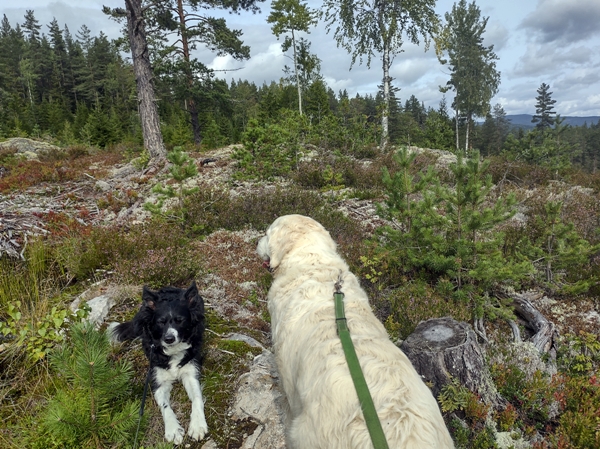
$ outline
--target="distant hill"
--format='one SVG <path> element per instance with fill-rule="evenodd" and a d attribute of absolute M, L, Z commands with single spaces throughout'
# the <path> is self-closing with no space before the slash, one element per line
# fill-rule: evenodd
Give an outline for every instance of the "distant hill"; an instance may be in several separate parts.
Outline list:
<path fill-rule="evenodd" d="M 529 114 L 519 114 L 515 115 L 507 115 L 506 118 L 511 121 L 511 125 L 524 128 L 531 128 L 535 127 L 535 124 L 531 122 L 533 116 Z M 592 123 L 596 124 L 600 120 L 600 116 L 574 117 L 565 116 L 561 118 L 565 119 L 564 123 L 573 126 L 583 126 L 586 122 L 589 127 Z"/>

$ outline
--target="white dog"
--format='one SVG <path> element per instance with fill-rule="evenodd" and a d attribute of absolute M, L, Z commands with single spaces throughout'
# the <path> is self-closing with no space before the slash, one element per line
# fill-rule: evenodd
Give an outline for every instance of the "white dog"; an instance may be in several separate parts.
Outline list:
<path fill-rule="evenodd" d="M 389 340 L 386 330 L 372 312 L 366 295 L 342 258 L 336 251 L 336 245 L 323 226 L 311 218 L 299 215 L 290 215 L 277 218 L 259 242 L 257 252 L 273 272 L 274 280 L 268 295 L 268 308 L 271 316 L 272 338 L 278 368 L 289 404 L 286 434 L 288 447 L 294 449 L 369 449 L 372 445 L 336 329 L 333 293 L 336 281 L 341 278 L 348 327 L 390 449 L 446 449 L 454 446 L 434 397 L 406 356 Z"/>

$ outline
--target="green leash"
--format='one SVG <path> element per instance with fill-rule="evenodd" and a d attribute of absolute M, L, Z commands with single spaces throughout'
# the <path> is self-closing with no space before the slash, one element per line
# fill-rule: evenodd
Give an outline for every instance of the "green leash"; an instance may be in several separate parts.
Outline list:
<path fill-rule="evenodd" d="M 349 369 L 355 388 L 372 442 L 375 449 L 389 449 L 386 439 L 369 390 L 351 339 L 344 310 L 344 294 L 340 292 L 340 287 L 341 281 L 335 284 L 336 290 L 334 294 L 335 310 L 337 328 Z"/>

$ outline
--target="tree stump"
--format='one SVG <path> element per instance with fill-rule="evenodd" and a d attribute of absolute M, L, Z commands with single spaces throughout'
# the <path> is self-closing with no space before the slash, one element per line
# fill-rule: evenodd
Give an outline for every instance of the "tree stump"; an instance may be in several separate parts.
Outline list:
<path fill-rule="evenodd" d="M 418 372 L 431 387 L 433 393 L 436 398 L 444 386 L 454 378 L 474 393 L 478 394 L 483 402 L 496 408 L 503 402 L 494 385 L 486 365 L 483 351 L 477 342 L 476 336 L 472 328 L 466 323 L 457 321 L 449 317 L 432 319 L 419 323 L 415 330 L 401 345 L 401 349 L 409 358 Z"/>

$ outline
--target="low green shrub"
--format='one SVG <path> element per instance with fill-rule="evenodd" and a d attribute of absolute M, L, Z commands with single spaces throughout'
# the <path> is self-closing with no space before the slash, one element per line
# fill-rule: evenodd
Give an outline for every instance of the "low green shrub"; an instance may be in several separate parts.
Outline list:
<path fill-rule="evenodd" d="M 50 364 L 56 376 L 57 389 L 52 395 L 41 416 L 41 436 L 37 427 L 30 437 L 36 440 L 30 447 L 38 448 L 50 446 L 64 448 L 102 447 L 122 447 L 133 442 L 138 418 L 139 401 L 131 396 L 132 366 L 124 360 L 115 361 L 110 359 L 111 347 L 105 333 L 94 330 L 93 324 L 80 324 L 72 327 L 70 341 L 54 350 L 50 356 Z"/>
<path fill-rule="evenodd" d="M 384 290 L 379 294 L 374 293 L 370 296 L 374 299 L 374 306 L 382 320 L 386 323 L 388 329 L 397 332 L 391 337 L 404 339 L 413 332 L 419 322 L 436 317 L 452 316 L 455 320 L 468 322 L 472 316 L 472 309 L 467 301 L 457 301 L 444 295 L 421 280 L 409 280 L 403 277 L 393 290 Z"/>

